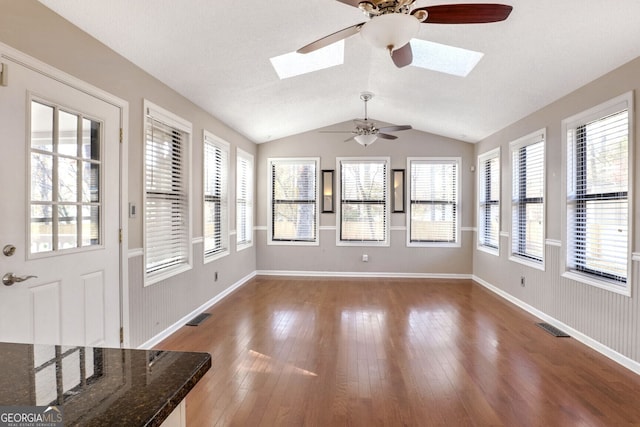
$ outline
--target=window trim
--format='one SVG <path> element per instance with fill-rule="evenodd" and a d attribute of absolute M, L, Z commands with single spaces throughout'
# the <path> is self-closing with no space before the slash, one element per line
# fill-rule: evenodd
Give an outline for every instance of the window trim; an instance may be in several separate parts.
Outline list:
<path fill-rule="evenodd" d="M 460 208 L 461 188 L 461 177 L 462 157 L 407 157 L 407 176 L 408 183 L 406 207 L 406 222 L 407 226 L 406 239 L 406 247 L 437 247 L 441 248 L 445 247 L 454 248 L 458 248 L 462 246 L 461 237 L 461 212 Z M 411 210 L 412 202 L 411 195 L 412 191 L 411 168 L 411 163 L 415 161 L 423 162 L 446 163 L 456 163 L 456 211 L 455 228 L 456 238 L 455 242 L 411 242 Z"/>
<path fill-rule="evenodd" d="M 202 161 L 203 179 L 202 219 L 203 235 L 203 263 L 206 264 L 226 256 L 230 254 L 230 205 L 229 207 L 230 182 L 229 177 L 230 173 L 230 144 L 226 141 L 218 137 L 205 129 L 203 132 L 203 157 Z M 207 142 L 225 152 L 227 156 L 226 169 L 226 186 L 223 190 L 226 194 L 226 212 L 224 212 L 225 224 L 221 224 L 222 239 L 224 248 L 218 252 L 207 254 L 204 247 L 204 240 L 206 236 L 204 235 L 205 225 L 205 202 L 206 158 L 204 154 Z"/>
<path fill-rule="evenodd" d="M 541 243 L 542 249 L 541 260 L 514 252 L 513 221 L 514 223 L 513 212 L 513 207 L 514 203 L 512 186 L 511 191 L 510 228 L 509 235 L 509 260 L 518 263 L 540 270 L 545 271 L 546 265 L 546 259 L 545 255 L 546 249 L 546 201 L 547 197 L 546 178 L 546 162 L 547 150 L 546 127 L 512 141 L 509 145 L 510 149 L 509 152 L 510 174 L 512 177 L 514 172 L 513 156 L 514 152 L 527 146 L 542 142 L 543 146 L 542 173 L 542 205 L 543 219 Z M 513 186 L 513 179 L 511 184 Z"/>
<path fill-rule="evenodd" d="M 267 183 L 268 188 L 267 201 L 267 213 L 268 217 L 267 222 L 267 245 L 294 246 L 319 246 L 319 232 L 320 210 L 319 198 L 320 190 L 320 157 L 277 157 L 277 158 L 267 158 Z M 272 165 L 276 162 L 303 162 L 314 162 L 315 168 L 315 174 L 316 182 L 314 195 L 315 213 L 315 239 L 312 241 L 305 241 L 273 239 L 273 202 Z"/>
<path fill-rule="evenodd" d="M 390 189 L 389 179 L 390 171 L 390 157 L 379 156 L 377 157 L 336 157 L 336 167 L 338 187 L 338 195 L 335 212 L 336 212 L 336 246 L 367 247 L 389 247 L 390 245 Z M 341 164 L 343 161 L 380 162 L 384 162 L 385 166 L 386 174 L 384 185 L 385 203 L 385 213 L 386 217 L 385 226 L 385 241 L 361 241 L 341 240 L 342 218 L 342 169 Z"/>
<path fill-rule="evenodd" d="M 236 210 L 235 215 L 236 252 L 238 252 L 253 247 L 255 238 L 254 234 L 255 224 L 255 160 L 253 154 L 250 153 L 238 147 L 237 146 L 236 151 L 235 191 L 235 206 Z M 249 161 L 250 165 L 250 171 L 251 175 L 248 180 L 250 200 L 250 211 L 251 215 L 250 222 L 250 240 L 245 242 L 241 242 L 238 240 L 241 234 L 238 229 L 238 202 L 239 198 L 238 185 L 238 161 L 242 158 Z"/>
<path fill-rule="evenodd" d="M 477 226 L 476 247 L 479 250 L 496 256 L 500 255 L 501 246 L 500 241 L 501 237 L 502 217 L 502 205 L 501 201 L 502 197 L 502 168 L 501 147 L 497 147 L 478 156 L 477 163 L 478 178 L 477 179 L 477 192 L 478 198 L 476 208 L 476 222 Z M 481 243 L 481 221 L 485 218 L 480 218 L 483 213 L 482 203 L 487 202 L 479 199 L 481 192 L 481 186 L 487 184 L 480 179 L 484 177 L 483 168 L 483 163 L 494 158 L 498 158 L 498 199 L 495 203 L 498 207 L 499 223 L 497 240 L 498 245 L 495 247 Z M 491 200 L 489 203 L 495 204 Z"/>
<path fill-rule="evenodd" d="M 145 157 L 146 148 L 143 149 L 143 228 L 144 274 L 144 287 L 149 286 L 190 270 L 193 268 L 192 222 L 192 177 L 191 170 L 192 148 L 192 123 L 161 107 L 144 98 L 143 103 L 143 140 L 146 147 L 146 136 L 149 124 L 147 119 L 151 116 L 155 120 L 185 133 L 185 157 L 184 161 L 185 169 L 185 182 L 187 198 L 187 234 L 186 238 L 187 242 L 187 262 L 148 274 L 146 266 L 147 248 L 146 244 L 147 232 L 147 225 L 145 220 L 146 212 L 147 195 L 146 186 L 146 174 L 147 166 Z"/>
<path fill-rule="evenodd" d="M 581 283 L 629 297 L 632 297 L 633 270 L 634 206 L 635 202 L 634 195 L 634 188 L 635 130 L 634 91 L 630 91 L 562 120 L 561 124 L 562 134 L 562 184 L 561 223 L 563 238 L 564 254 L 561 263 L 561 272 L 562 277 Z M 569 129 L 574 128 L 579 124 L 585 124 L 602 118 L 619 111 L 621 106 L 627 109 L 628 117 L 628 150 L 627 154 L 628 168 L 628 180 L 627 197 L 628 205 L 627 268 L 626 285 L 622 286 L 604 278 L 582 272 L 574 271 L 568 268 L 569 246 L 568 207 L 567 199 L 568 193 L 569 172 L 567 167 L 568 155 L 567 151 L 569 142 L 567 135 Z"/>

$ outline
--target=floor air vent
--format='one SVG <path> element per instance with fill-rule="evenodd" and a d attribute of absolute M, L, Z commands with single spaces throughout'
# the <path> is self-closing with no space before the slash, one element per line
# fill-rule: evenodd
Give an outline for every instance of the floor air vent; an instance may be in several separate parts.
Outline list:
<path fill-rule="evenodd" d="M 543 329 L 549 333 L 556 337 L 569 337 L 571 336 L 567 334 L 563 331 L 559 329 L 554 326 L 547 323 L 537 323 L 536 325 Z"/>
<path fill-rule="evenodd" d="M 186 323 L 186 326 L 197 326 L 200 324 L 210 316 L 210 313 L 201 313 Z"/>

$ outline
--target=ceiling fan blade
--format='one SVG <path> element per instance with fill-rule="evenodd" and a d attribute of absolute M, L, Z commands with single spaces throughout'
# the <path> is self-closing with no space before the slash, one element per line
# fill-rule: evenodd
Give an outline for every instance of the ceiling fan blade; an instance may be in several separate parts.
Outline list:
<path fill-rule="evenodd" d="M 413 60 L 413 55 L 410 43 L 406 43 L 403 47 L 391 52 L 391 57 L 395 65 L 399 68 L 401 68 L 411 64 Z"/>
<path fill-rule="evenodd" d="M 359 3 L 363 0 L 337 0 L 340 2 L 357 8 L 358 8 Z"/>
<path fill-rule="evenodd" d="M 318 133 L 355 133 L 352 131 L 318 131 Z"/>
<path fill-rule="evenodd" d="M 342 142 L 346 142 L 344 143 L 349 142 L 356 139 L 355 138 L 355 137 L 351 137 L 347 139 Z"/>
<path fill-rule="evenodd" d="M 393 126 L 390 126 L 379 128 L 379 132 L 393 132 L 412 129 L 413 128 L 409 125 L 397 125 Z"/>
<path fill-rule="evenodd" d="M 394 135 L 391 135 L 383 133 L 378 132 L 376 135 L 380 138 L 384 139 L 393 140 L 397 139 L 398 137 Z"/>
<path fill-rule="evenodd" d="M 312 52 L 344 39 L 350 36 L 357 34 L 365 23 L 363 22 L 341 30 L 319 39 L 297 50 L 297 53 L 303 54 Z"/>
<path fill-rule="evenodd" d="M 469 24 L 498 22 L 507 19 L 512 10 L 512 6 L 500 4 L 479 4 L 453 4 L 430 6 L 414 9 L 412 15 L 421 10 L 427 11 L 428 15 L 424 22 L 432 24 Z"/>

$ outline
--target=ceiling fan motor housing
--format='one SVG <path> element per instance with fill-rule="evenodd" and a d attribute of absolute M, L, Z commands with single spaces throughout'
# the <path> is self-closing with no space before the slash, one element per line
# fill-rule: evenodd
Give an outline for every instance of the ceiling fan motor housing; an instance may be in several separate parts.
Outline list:
<path fill-rule="evenodd" d="M 398 13 L 409 14 L 412 6 L 415 0 L 367 0 L 359 3 L 358 6 L 369 18 L 376 16 L 392 13 Z"/>

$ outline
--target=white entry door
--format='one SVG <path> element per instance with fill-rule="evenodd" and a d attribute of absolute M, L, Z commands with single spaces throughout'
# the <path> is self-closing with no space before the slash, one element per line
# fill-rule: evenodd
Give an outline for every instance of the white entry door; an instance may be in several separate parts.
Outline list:
<path fill-rule="evenodd" d="M 7 85 L 0 88 L 0 276 L 0 341 L 93 346 L 120 346 L 119 168 L 120 108 L 25 66 L 2 58 L 8 69 Z"/>

